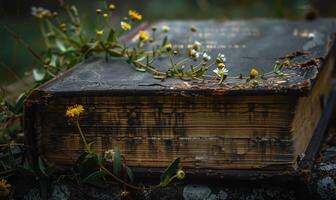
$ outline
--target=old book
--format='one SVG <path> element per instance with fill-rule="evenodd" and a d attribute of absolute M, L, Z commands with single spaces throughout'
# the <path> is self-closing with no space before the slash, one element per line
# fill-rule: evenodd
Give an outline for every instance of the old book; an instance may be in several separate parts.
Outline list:
<path fill-rule="evenodd" d="M 125 156 L 127 164 L 139 171 L 152 172 L 165 168 L 175 157 L 181 157 L 186 172 L 230 176 L 250 176 L 252 171 L 262 174 L 277 175 L 285 173 L 294 173 L 304 167 L 300 160 L 311 160 L 322 136 L 319 127 L 321 116 L 329 117 L 325 114 L 330 92 L 332 72 L 335 62 L 335 47 L 334 40 L 335 22 L 331 20 L 301 21 L 259 20 L 250 21 L 174 21 L 145 24 L 139 28 L 149 31 L 154 24 L 157 28 L 167 24 L 171 29 L 169 36 L 176 48 L 186 48 L 192 41 L 186 33 L 190 26 L 197 27 L 196 40 L 202 43 L 214 59 L 218 53 L 226 54 L 229 76 L 220 86 L 217 80 L 189 81 L 171 78 L 163 81 L 156 79 L 149 73 L 140 73 L 123 61 L 111 59 L 107 62 L 104 58 L 92 58 L 78 65 L 68 72 L 36 89 L 25 102 L 25 130 L 33 155 L 37 155 L 60 166 L 72 165 L 83 148 L 77 128 L 68 124 L 64 114 L 67 106 L 80 103 L 87 109 L 80 122 L 89 141 L 95 141 L 93 146 L 98 152 L 118 147 Z M 255 82 L 239 78 L 240 74 L 249 74 L 251 67 L 256 67 L 260 71 L 265 70 L 266 75 Z M 290 65 L 283 68 L 283 74 L 267 73 L 272 71 L 276 60 L 290 60 Z M 167 58 L 156 62 L 160 69 L 166 68 Z M 135 32 L 126 38 L 131 41 L 138 37 Z"/>

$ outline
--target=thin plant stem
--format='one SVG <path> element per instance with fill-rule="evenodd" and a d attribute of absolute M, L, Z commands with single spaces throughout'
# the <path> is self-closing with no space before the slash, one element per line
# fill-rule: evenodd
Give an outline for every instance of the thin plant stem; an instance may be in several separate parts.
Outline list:
<path fill-rule="evenodd" d="M 83 143 L 84 143 L 86 152 L 89 153 L 92 151 L 90 150 L 84 134 L 83 133 L 82 129 L 81 128 L 78 120 L 76 120 L 76 125 L 80 133 Z"/>

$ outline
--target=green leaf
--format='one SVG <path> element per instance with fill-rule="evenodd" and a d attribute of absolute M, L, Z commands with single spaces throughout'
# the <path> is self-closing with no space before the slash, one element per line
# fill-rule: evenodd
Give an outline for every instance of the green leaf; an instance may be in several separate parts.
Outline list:
<path fill-rule="evenodd" d="M 25 98 L 26 100 L 26 95 L 25 93 L 21 93 L 17 99 L 14 107 L 14 113 L 17 114 L 22 113 L 23 111 L 23 105 Z"/>
<path fill-rule="evenodd" d="M 121 157 L 120 152 L 118 148 L 115 148 L 114 151 L 115 151 L 114 155 L 113 166 L 113 173 L 117 176 L 121 175 L 120 174 L 121 168 Z"/>
<path fill-rule="evenodd" d="M 108 36 L 107 40 L 114 43 L 116 40 L 116 33 L 114 29 L 112 28 L 111 28 L 109 33 Z"/>
<path fill-rule="evenodd" d="M 134 175 L 131 169 L 127 166 L 126 167 L 126 172 L 128 177 L 131 183 L 132 182 L 134 181 Z"/>
<path fill-rule="evenodd" d="M 17 169 L 19 172 L 20 173 L 24 176 L 34 176 L 36 175 L 33 169 L 29 163 L 28 162 L 24 162 L 24 164 L 23 165 L 19 165 L 17 168 Z"/>
<path fill-rule="evenodd" d="M 161 174 L 160 179 L 160 183 L 164 183 L 168 180 L 169 180 L 171 176 L 175 175 L 176 173 L 180 168 L 180 158 L 176 158 L 170 165 L 170 166 L 165 169 L 165 171 Z"/>
<path fill-rule="evenodd" d="M 45 79 L 46 75 L 45 70 L 43 69 L 34 68 L 32 72 L 33 72 L 33 77 L 35 81 L 36 82 L 40 83 L 41 82 Z"/>
<path fill-rule="evenodd" d="M 39 156 L 38 158 L 38 164 L 39 168 L 43 175 L 48 176 L 48 173 L 46 172 L 46 168 L 41 158 Z"/>
<path fill-rule="evenodd" d="M 136 70 L 140 72 L 145 72 L 147 70 L 145 68 L 135 67 Z"/>
<path fill-rule="evenodd" d="M 57 39 L 56 40 L 55 42 L 57 47 L 61 52 L 66 52 L 67 49 L 66 48 L 61 40 Z"/>
<path fill-rule="evenodd" d="M 161 47 L 163 47 L 167 44 L 168 38 L 168 36 L 165 36 L 162 42 Z"/>
<path fill-rule="evenodd" d="M 98 170 L 100 171 L 96 171 L 92 173 L 83 179 L 83 182 L 86 183 L 92 183 L 98 180 L 99 179 L 103 178 L 106 174 L 104 171 Z"/>

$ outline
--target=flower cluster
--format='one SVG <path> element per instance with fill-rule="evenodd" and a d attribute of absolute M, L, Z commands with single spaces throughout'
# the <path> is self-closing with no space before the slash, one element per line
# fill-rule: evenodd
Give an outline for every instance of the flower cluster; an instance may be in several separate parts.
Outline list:
<path fill-rule="evenodd" d="M 226 58 L 224 54 L 219 53 L 216 59 L 217 67 L 215 70 L 212 71 L 216 74 L 217 74 L 218 78 L 220 78 L 220 83 L 222 83 L 228 75 L 228 69 L 226 68 L 225 61 L 226 63 Z"/>

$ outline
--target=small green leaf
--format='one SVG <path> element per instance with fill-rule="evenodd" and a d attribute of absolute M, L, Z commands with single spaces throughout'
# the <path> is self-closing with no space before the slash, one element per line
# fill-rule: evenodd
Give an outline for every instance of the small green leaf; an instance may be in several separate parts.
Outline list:
<path fill-rule="evenodd" d="M 33 72 L 33 77 L 36 83 L 37 81 L 38 83 L 43 81 L 45 79 L 46 75 L 45 70 L 43 69 L 34 68 L 32 72 Z"/>
<path fill-rule="evenodd" d="M 17 114 L 22 113 L 23 111 L 23 105 L 25 98 L 26 100 L 26 95 L 25 93 L 21 93 L 19 97 L 17 98 L 14 108 L 14 113 Z"/>
<path fill-rule="evenodd" d="M 170 177 L 174 175 L 174 173 L 175 175 L 178 169 L 179 171 L 180 167 L 180 158 L 176 158 L 170 165 L 170 166 L 166 168 L 164 172 L 161 174 L 160 179 L 160 183 L 165 183 L 168 179 L 169 181 Z"/>
<path fill-rule="evenodd" d="M 115 148 L 114 151 L 115 151 L 113 163 L 113 173 L 117 176 L 121 175 L 120 174 L 121 168 L 121 157 L 120 152 L 118 148 Z"/>
<path fill-rule="evenodd" d="M 140 72 L 145 72 L 147 70 L 144 68 L 135 67 L 136 70 Z"/>
<path fill-rule="evenodd" d="M 92 173 L 83 179 L 83 182 L 86 183 L 92 183 L 96 181 L 101 178 L 102 178 L 107 174 L 103 171 L 99 170 L 100 171 L 96 171 Z"/>
<path fill-rule="evenodd" d="M 57 47 L 61 52 L 66 52 L 67 49 L 66 48 L 62 42 L 62 41 L 58 39 L 57 38 L 55 42 Z"/>
<path fill-rule="evenodd" d="M 38 164 L 39 168 L 43 175 L 48 176 L 47 171 L 46 173 L 46 168 L 41 158 L 39 156 L 38 158 Z"/>
<path fill-rule="evenodd" d="M 168 38 L 168 36 L 165 36 L 162 42 L 161 47 L 163 47 L 167 44 Z"/>
<path fill-rule="evenodd" d="M 128 177 L 131 183 L 132 182 L 134 181 L 134 175 L 131 169 L 127 166 L 126 167 L 126 172 Z"/>

